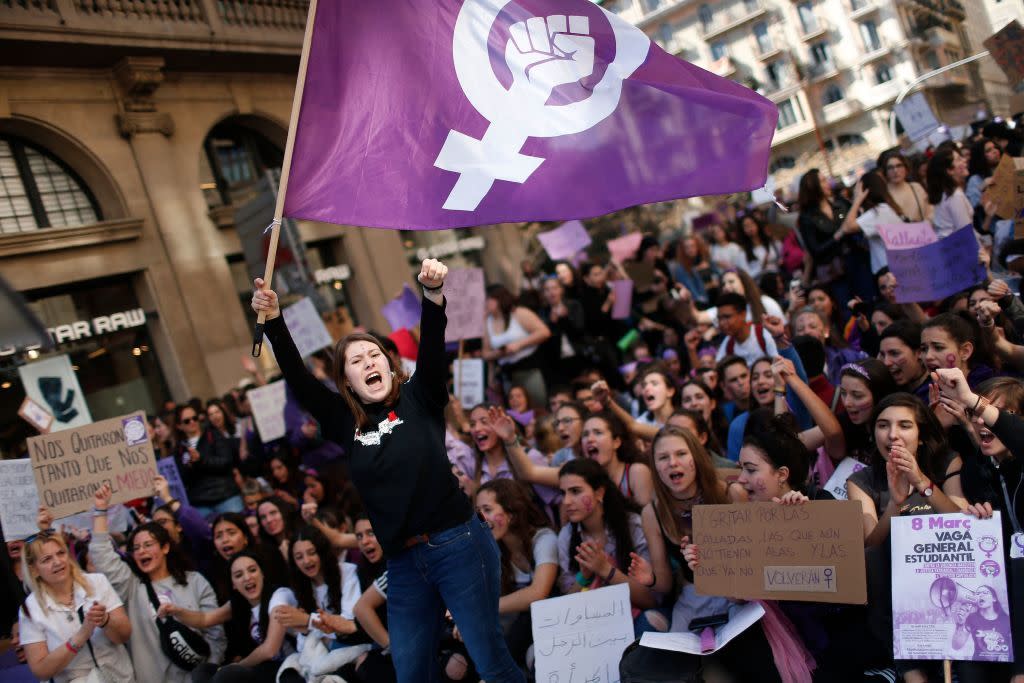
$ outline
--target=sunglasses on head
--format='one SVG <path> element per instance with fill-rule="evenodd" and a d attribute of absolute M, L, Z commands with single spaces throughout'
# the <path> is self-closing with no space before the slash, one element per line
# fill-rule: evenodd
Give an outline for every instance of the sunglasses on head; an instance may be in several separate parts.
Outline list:
<path fill-rule="evenodd" d="M 54 529 L 45 529 L 24 539 L 24 543 L 27 545 L 39 539 L 46 539 L 54 537 L 58 532 Z"/>

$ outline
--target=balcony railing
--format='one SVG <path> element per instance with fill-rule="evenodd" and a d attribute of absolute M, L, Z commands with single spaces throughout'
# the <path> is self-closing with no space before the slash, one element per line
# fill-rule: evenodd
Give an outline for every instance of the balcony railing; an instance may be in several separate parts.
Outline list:
<path fill-rule="evenodd" d="M 802 120 L 778 130 L 776 130 L 772 141 L 773 147 L 814 131 L 813 123 L 809 120 Z"/>
<path fill-rule="evenodd" d="M 752 6 L 747 3 L 736 4 L 727 10 L 719 10 L 714 13 L 710 23 L 699 25 L 698 32 L 705 40 L 709 40 L 744 25 L 749 22 L 767 15 L 767 9 L 761 0 Z"/>
<path fill-rule="evenodd" d="M 830 25 L 825 21 L 816 17 L 813 22 L 806 26 L 801 25 L 799 29 L 801 40 L 806 41 L 812 40 L 821 37 L 830 29 Z"/>
<path fill-rule="evenodd" d="M 879 41 L 865 45 L 864 52 L 861 56 L 859 61 L 862 65 L 878 59 L 886 55 L 891 49 L 891 45 L 885 40 L 879 40 Z"/>
<path fill-rule="evenodd" d="M 829 61 L 810 64 L 808 67 L 808 73 L 811 78 L 817 80 L 830 78 L 838 74 L 839 68 L 836 62 L 830 59 Z"/>
<path fill-rule="evenodd" d="M 643 28 L 655 23 L 665 17 L 688 0 L 659 0 L 655 6 L 652 2 L 653 8 L 645 12 L 641 18 L 636 23 L 639 27 Z M 647 9 L 641 5 L 641 10 Z"/>
<path fill-rule="evenodd" d="M 851 98 L 847 98 L 825 105 L 822 110 L 825 122 L 830 123 L 834 123 L 849 117 L 862 111 L 863 107 L 859 100 Z"/>
<path fill-rule="evenodd" d="M 38 38 L 47 33 L 74 34 L 79 42 L 110 44 L 144 43 L 148 46 L 223 52 L 237 51 L 279 54 L 295 54 L 301 46 L 309 0 L 0 0 L 0 12 L 3 16 L 0 40 Z"/>
<path fill-rule="evenodd" d="M 874 0 L 850 0 L 850 19 L 857 19 L 866 17 L 879 9 L 879 4 Z"/>

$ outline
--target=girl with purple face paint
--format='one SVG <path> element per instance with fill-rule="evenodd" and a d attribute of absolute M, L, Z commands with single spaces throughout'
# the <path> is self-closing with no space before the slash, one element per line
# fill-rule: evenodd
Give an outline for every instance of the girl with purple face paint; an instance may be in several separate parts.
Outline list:
<path fill-rule="evenodd" d="M 632 602 L 635 610 L 655 607 L 657 601 L 650 589 L 629 577 L 627 573 L 633 552 L 649 562 L 648 548 L 641 521 L 599 465 L 591 460 L 579 459 L 566 463 L 560 470 L 560 485 L 564 498 L 564 510 L 569 521 L 558 534 L 558 548 L 560 572 L 558 583 L 563 593 L 572 593 L 607 585 L 628 583 Z"/>
<path fill-rule="evenodd" d="M 522 483 L 511 480 L 502 479 L 489 482 L 481 487 L 476 496 L 477 509 L 489 526 L 501 552 L 502 576 L 502 595 L 499 601 L 499 611 L 506 640 L 513 657 L 524 669 L 527 650 L 532 642 L 530 607 L 533 602 L 550 597 L 558 575 L 558 558 L 557 537 L 543 513 L 533 504 L 530 492 Z"/>

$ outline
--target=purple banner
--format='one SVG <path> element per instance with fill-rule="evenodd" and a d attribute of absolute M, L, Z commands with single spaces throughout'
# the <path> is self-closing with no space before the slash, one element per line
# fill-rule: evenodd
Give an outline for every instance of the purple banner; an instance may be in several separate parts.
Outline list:
<path fill-rule="evenodd" d="M 401 293 L 382 307 L 381 313 L 387 320 L 393 331 L 401 329 L 411 329 L 419 324 L 422 308 L 421 303 L 416 295 L 407 285 L 403 285 L 403 289 Z"/>
<path fill-rule="evenodd" d="M 591 243 L 591 239 L 581 221 L 574 220 L 565 223 L 554 230 L 538 234 L 537 238 L 541 243 L 550 258 L 554 260 L 572 259 L 576 254 L 586 248 Z"/>
<path fill-rule="evenodd" d="M 523 221 L 552 221 L 596 216 L 634 205 L 691 196 L 727 194 L 763 186 L 778 113 L 776 106 L 750 89 L 681 60 L 657 47 L 641 29 L 587 0 L 411 0 L 332 0 L 317 7 L 285 208 L 286 216 L 348 225 L 429 230 Z"/>
<path fill-rule="evenodd" d="M 979 247 L 972 228 L 967 226 L 936 242 L 915 248 L 886 249 L 889 268 L 897 280 L 896 299 L 897 303 L 915 303 L 939 300 L 985 281 L 987 271 L 977 258 Z"/>

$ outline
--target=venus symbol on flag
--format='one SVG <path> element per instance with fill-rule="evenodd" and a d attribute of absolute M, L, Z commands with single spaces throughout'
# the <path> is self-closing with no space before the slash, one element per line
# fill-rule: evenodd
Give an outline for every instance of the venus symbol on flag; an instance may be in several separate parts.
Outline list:
<path fill-rule="evenodd" d="M 528 18 L 510 25 L 504 58 L 513 76 L 512 87 L 506 90 L 492 70 L 489 58 L 489 32 L 509 0 L 465 0 L 456 22 L 453 43 L 454 64 L 459 84 L 474 108 L 491 123 L 480 141 L 457 130 L 451 130 L 435 162 L 435 166 L 461 174 L 442 208 L 452 210 L 475 211 L 496 179 L 524 184 L 545 159 L 519 153 L 529 137 L 557 137 L 583 132 L 609 116 L 619 104 L 623 82 L 645 61 L 651 43 L 643 32 L 614 15 L 609 15 L 615 42 L 615 57 L 589 98 L 555 107 L 548 104 L 556 87 L 580 81 L 592 74 L 595 62 L 595 38 L 590 35 L 589 17 L 557 15 Z"/>

